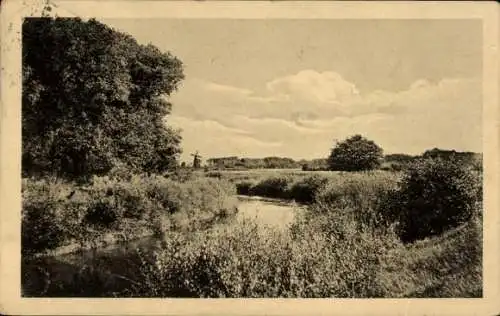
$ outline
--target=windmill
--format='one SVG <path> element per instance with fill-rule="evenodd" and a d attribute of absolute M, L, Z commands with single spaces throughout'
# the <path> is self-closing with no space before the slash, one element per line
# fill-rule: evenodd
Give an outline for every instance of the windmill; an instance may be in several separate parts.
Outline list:
<path fill-rule="evenodd" d="M 202 158 L 198 151 L 196 151 L 196 153 L 190 155 L 194 157 L 193 160 L 193 168 L 195 169 L 199 169 L 201 166 L 201 158 Z"/>

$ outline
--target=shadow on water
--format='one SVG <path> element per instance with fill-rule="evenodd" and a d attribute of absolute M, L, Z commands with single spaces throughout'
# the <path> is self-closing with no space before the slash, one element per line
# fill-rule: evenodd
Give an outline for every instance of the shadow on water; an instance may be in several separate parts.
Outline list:
<path fill-rule="evenodd" d="M 22 281 L 22 297 L 103 297 L 128 296 L 126 291 L 139 282 L 140 269 L 142 260 L 158 246 L 159 240 L 154 237 L 146 237 L 141 239 L 125 243 L 120 243 L 99 249 L 78 251 L 66 254 L 30 259 L 24 258 L 21 265 Z M 300 208 L 296 203 L 273 199 L 254 197 L 238 196 L 238 215 L 235 219 L 253 218 L 262 224 L 284 229 L 294 220 L 295 211 Z"/>
<path fill-rule="evenodd" d="M 152 251 L 157 245 L 159 240 L 153 237 L 146 237 L 135 241 L 123 243 L 100 249 L 79 251 L 72 253 L 55 256 L 35 258 L 23 260 L 21 268 L 22 276 L 22 296 L 27 297 L 113 297 L 117 295 L 121 295 L 136 282 L 135 277 L 139 276 L 140 270 L 141 258 L 140 254 L 146 254 Z"/>

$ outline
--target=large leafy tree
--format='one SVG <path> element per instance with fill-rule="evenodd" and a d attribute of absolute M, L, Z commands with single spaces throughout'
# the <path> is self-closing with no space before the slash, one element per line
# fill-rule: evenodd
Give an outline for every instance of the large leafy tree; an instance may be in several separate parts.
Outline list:
<path fill-rule="evenodd" d="M 383 150 L 374 142 L 365 138 L 360 135 L 355 135 L 337 144 L 332 150 L 328 160 L 329 170 L 348 171 L 357 171 L 372 170 L 377 168 L 380 166 L 383 155 Z"/>
<path fill-rule="evenodd" d="M 167 126 L 165 117 L 170 114 L 171 108 L 168 98 L 184 77 L 181 60 L 150 45 L 140 45 L 131 36 L 118 32 L 95 20 L 83 21 L 78 18 L 29 18 L 23 23 L 22 38 L 23 49 L 22 60 L 23 83 L 22 116 L 22 168 L 25 175 L 52 173 L 63 176 L 78 177 L 106 173 L 118 164 L 126 166 L 132 170 L 147 172 L 161 172 L 175 165 L 180 151 L 180 133 Z"/>

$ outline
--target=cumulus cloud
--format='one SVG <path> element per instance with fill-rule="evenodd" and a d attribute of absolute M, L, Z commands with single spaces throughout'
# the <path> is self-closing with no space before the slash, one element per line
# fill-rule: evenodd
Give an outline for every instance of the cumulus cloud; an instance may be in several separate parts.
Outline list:
<path fill-rule="evenodd" d="M 311 70 L 304 70 L 294 75 L 279 78 L 267 83 L 266 86 L 271 93 L 286 96 L 290 99 L 302 100 L 316 103 L 317 105 L 339 104 L 346 99 L 359 94 L 358 90 L 356 89 L 355 85 L 343 79 L 341 75 L 334 72 L 318 72 Z"/>
<path fill-rule="evenodd" d="M 200 80 L 187 80 L 172 100 L 174 112 L 172 118 L 175 126 L 183 129 L 184 145 L 199 144 L 204 140 L 213 143 L 205 149 L 213 155 L 251 152 L 255 155 L 281 154 L 296 157 L 315 157 L 328 151 L 333 138 L 342 139 L 356 133 L 361 133 L 377 141 L 386 151 L 418 153 L 427 148 L 436 147 L 454 148 L 460 150 L 481 150 L 482 112 L 481 81 L 473 78 L 446 78 L 438 82 L 430 82 L 425 79 L 418 80 L 403 91 L 373 91 L 363 94 L 351 83 L 335 72 L 318 72 L 311 70 L 306 70 L 272 80 L 264 84 L 263 92 L 257 93 L 249 89 Z"/>
<path fill-rule="evenodd" d="M 200 151 L 204 156 L 212 157 L 229 153 L 236 155 L 245 155 L 249 153 L 259 153 L 263 151 L 272 151 L 277 147 L 281 146 L 282 142 L 276 142 L 261 140 L 254 137 L 252 132 L 236 128 L 226 126 L 218 122 L 211 120 L 198 120 L 181 116 L 173 115 L 168 120 L 168 124 L 176 128 L 181 129 L 181 134 L 183 138 L 183 159 L 187 160 L 191 158 L 189 154 L 196 151 Z"/>

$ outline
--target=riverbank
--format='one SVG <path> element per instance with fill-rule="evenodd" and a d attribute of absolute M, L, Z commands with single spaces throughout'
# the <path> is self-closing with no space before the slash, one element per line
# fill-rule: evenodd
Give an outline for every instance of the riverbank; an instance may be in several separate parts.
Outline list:
<path fill-rule="evenodd" d="M 476 215 L 454 234 L 430 237 L 427 243 L 404 243 L 390 220 L 391 197 L 406 198 L 393 188 L 397 181 L 391 177 L 362 173 L 341 177 L 333 176 L 314 193 L 314 202 L 301 204 L 293 200 L 231 194 L 214 186 L 219 180 L 208 181 L 204 179 L 183 183 L 180 191 L 172 191 L 173 182 L 159 182 L 170 185 L 154 189 L 155 193 L 167 192 L 165 201 L 178 201 L 180 218 L 168 212 L 171 206 L 162 206 L 166 214 L 161 233 L 140 245 L 132 243 L 109 249 L 42 259 L 23 263 L 23 296 L 115 297 L 294 297 L 320 298 L 331 297 L 345 298 L 402 297 L 478 297 L 481 293 L 481 227 Z M 231 216 L 224 211 L 224 202 L 228 196 L 238 204 Z M 144 194 L 141 204 L 161 200 L 161 196 Z M 204 214 L 221 214 L 220 218 L 211 216 L 211 225 L 201 225 Z M 194 220 L 197 225 L 184 225 L 181 219 Z M 192 183 L 204 183 L 193 190 Z M 30 285 L 31 281 L 39 279 L 38 285 Z M 216 213 L 201 209 L 205 205 Z M 470 260 L 459 259 L 464 253 Z"/>
<path fill-rule="evenodd" d="M 148 260 L 154 252 L 159 249 L 163 243 L 174 235 L 168 233 L 162 238 L 151 234 L 145 235 L 126 241 L 108 238 L 108 242 L 99 243 L 92 249 L 79 248 L 75 243 L 72 248 L 67 246 L 23 261 L 24 296 L 50 295 L 65 296 L 74 296 L 76 291 L 78 295 L 85 295 L 89 293 L 83 289 L 89 285 L 83 283 L 81 290 L 73 281 L 83 282 L 82 278 L 91 277 L 100 281 L 102 296 L 111 296 L 116 292 L 122 293 L 135 284 L 139 284 L 141 280 L 134 280 L 140 273 L 142 260 Z M 259 227 L 268 227 L 272 229 L 286 229 L 292 224 L 297 207 L 295 203 L 274 199 L 254 197 L 237 196 L 239 202 L 237 206 L 238 211 L 232 221 L 222 222 L 212 227 L 211 232 L 222 231 L 242 225 L 250 221 L 258 223 Z M 203 235 L 207 232 L 198 231 L 192 233 L 192 237 Z"/>

